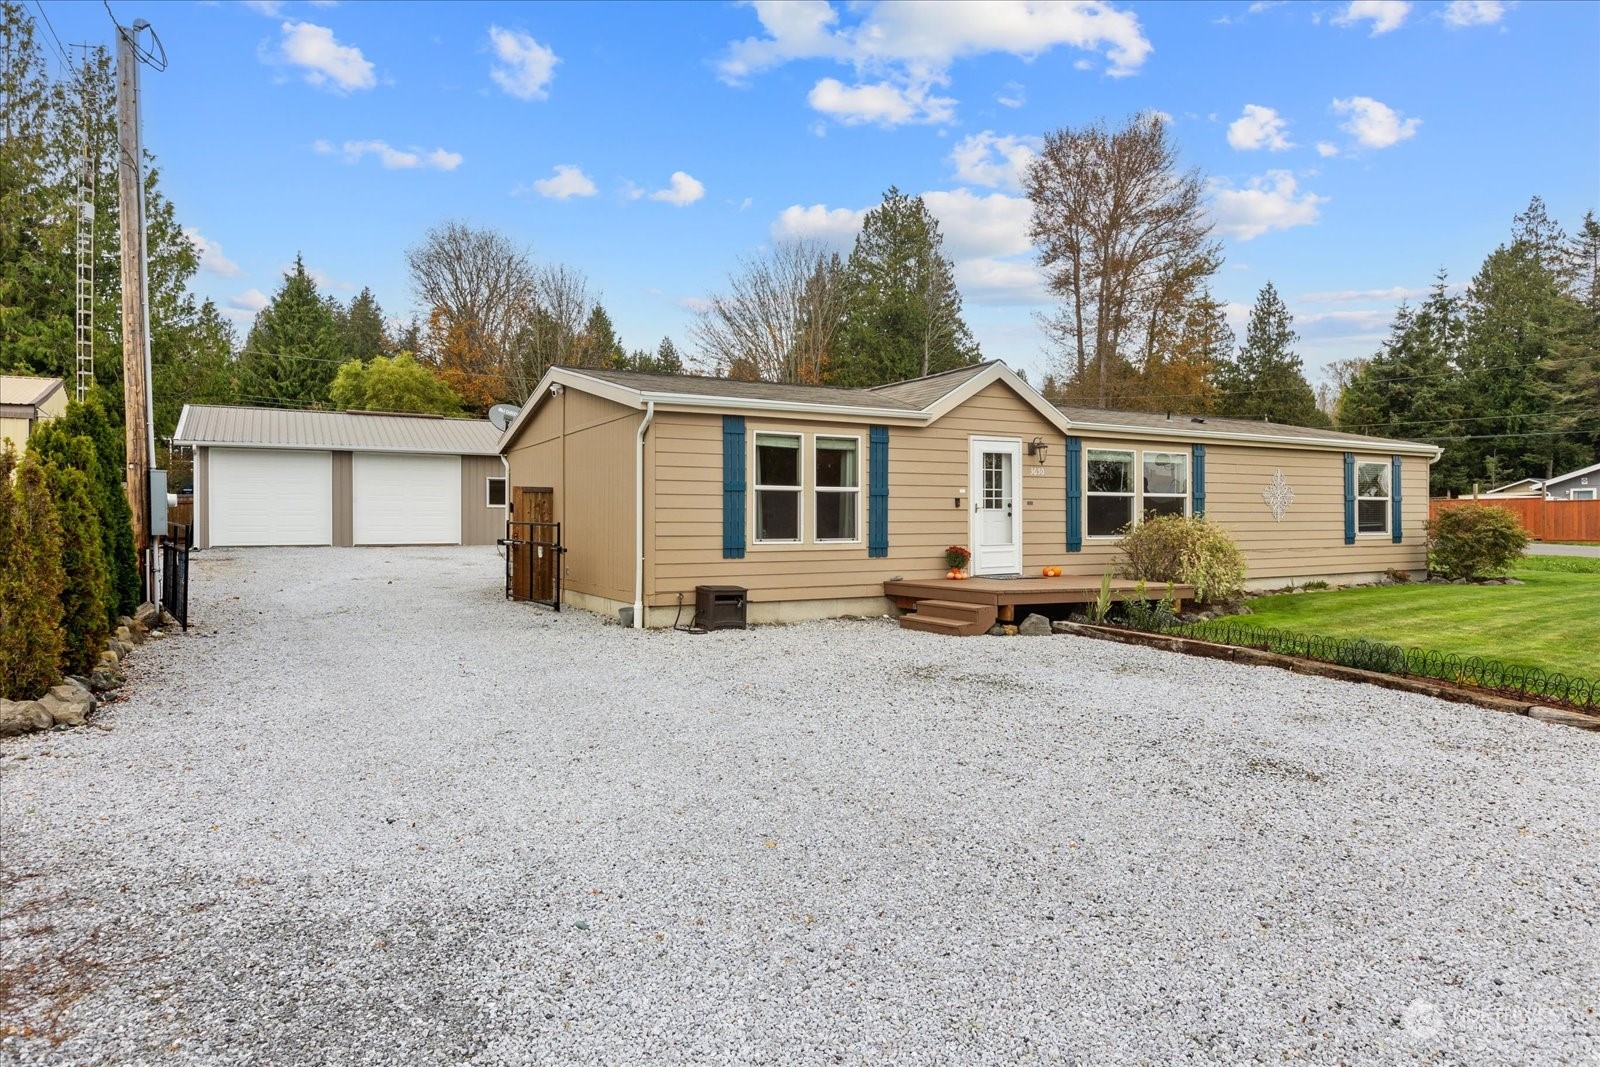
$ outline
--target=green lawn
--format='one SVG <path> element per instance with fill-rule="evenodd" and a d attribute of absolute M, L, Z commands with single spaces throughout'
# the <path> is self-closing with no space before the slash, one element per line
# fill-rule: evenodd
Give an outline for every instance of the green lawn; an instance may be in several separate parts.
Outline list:
<path fill-rule="evenodd" d="M 1407 647 L 1416 646 L 1464 656 L 1476 655 L 1512 664 L 1592 678 L 1600 677 L 1600 559 L 1565 557 L 1527 557 L 1513 573 L 1526 585 L 1445 585 L 1421 584 L 1275 595 L 1251 600 L 1252 615 L 1230 618 L 1229 622 L 1337 637 L 1361 637 Z"/>

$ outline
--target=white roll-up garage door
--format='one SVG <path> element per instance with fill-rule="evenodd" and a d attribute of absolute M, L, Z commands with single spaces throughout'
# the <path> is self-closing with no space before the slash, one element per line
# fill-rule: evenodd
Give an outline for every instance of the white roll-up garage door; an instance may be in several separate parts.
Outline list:
<path fill-rule="evenodd" d="M 208 512 L 210 544 L 218 546 L 327 545 L 332 544 L 332 459 L 329 451 L 211 448 L 208 463 Z"/>
<path fill-rule="evenodd" d="M 461 457 L 358 452 L 353 455 L 352 474 L 353 506 L 353 542 L 358 545 L 457 544 L 461 542 Z"/>

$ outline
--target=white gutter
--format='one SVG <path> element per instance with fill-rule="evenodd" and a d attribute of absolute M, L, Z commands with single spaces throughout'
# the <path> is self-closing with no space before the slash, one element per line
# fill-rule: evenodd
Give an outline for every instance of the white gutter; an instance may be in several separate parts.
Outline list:
<path fill-rule="evenodd" d="M 1443 452 L 1439 446 L 1374 438 L 1355 440 L 1311 438 L 1266 434 L 1252 434 L 1228 431 L 1194 429 L 1176 424 L 1171 428 L 1109 423 L 1080 422 L 1069 418 L 1072 433 L 1079 434 L 1089 431 L 1139 436 L 1170 437 L 1251 444 L 1266 444 L 1293 447 L 1312 447 L 1359 452 L 1384 452 L 1417 455 L 1432 455 L 1436 460 Z"/>
<path fill-rule="evenodd" d="M 635 474 L 635 596 L 633 606 L 633 628 L 643 629 L 644 539 L 645 520 L 644 515 L 644 439 L 655 413 L 655 400 L 650 400 L 636 437 Z"/>

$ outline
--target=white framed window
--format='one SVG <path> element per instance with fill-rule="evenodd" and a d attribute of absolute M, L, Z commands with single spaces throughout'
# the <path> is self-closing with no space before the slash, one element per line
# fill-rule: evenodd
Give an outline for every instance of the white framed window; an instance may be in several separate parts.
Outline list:
<path fill-rule="evenodd" d="M 1159 452 L 1147 451 L 1142 454 L 1142 494 L 1141 521 L 1160 516 L 1184 516 L 1188 514 L 1190 501 L 1189 454 L 1182 452 Z"/>
<path fill-rule="evenodd" d="M 814 442 L 815 539 L 819 542 L 854 542 L 860 540 L 860 438 L 817 435 Z"/>
<path fill-rule="evenodd" d="M 1596 488 L 1575 488 L 1570 491 L 1570 499 L 1575 500 L 1595 500 L 1600 493 Z"/>
<path fill-rule="evenodd" d="M 1086 463 L 1085 498 L 1085 533 L 1091 537 L 1118 537 L 1134 524 L 1135 518 L 1136 486 L 1135 475 L 1135 453 L 1131 451 L 1100 449 L 1089 449 L 1085 451 Z"/>
<path fill-rule="evenodd" d="M 755 541 L 759 543 L 796 543 L 801 541 L 802 519 L 802 436 L 797 434 L 757 433 L 754 438 Z"/>
<path fill-rule="evenodd" d="M 487 477 L 486 482 L 486 507 L 501 508 L 507 506 L 506 481 L 505 477 Z"/>
<path fill-rule="evenodd" d="M 1361 534 L 1385 534 L 1389 532 L 1391 489 L 1391 463 L 1387 461 L 1362 461 L 1357 463 L 1357 532 Z"/>

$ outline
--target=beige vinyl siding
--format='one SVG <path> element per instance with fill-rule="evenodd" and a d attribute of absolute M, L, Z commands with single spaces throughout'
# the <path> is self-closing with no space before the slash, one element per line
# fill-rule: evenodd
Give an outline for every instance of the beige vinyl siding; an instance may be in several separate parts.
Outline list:
<path fill-rule="evenodd" d="M 499 456 L 462 456 L 461 529 L 462 545 L 491 545 L 504 535 L 508 509 L 503 507 L 488 507 L 487 502 L 487 479 L 504 477 L 505 468 Z"/>
<path fill-rule="evenodd" d="M 972 436 L 1015 437 L 1025 444 L 1037 435 L 1052 443 L 1044 476 L 1028 475 L 1033 465 L 1025 455 L 1016 493 L 1023 508 L 1024 566 L 1035 570 L 1047 563 L 1066 564 L 1064 447 L 1056 430 L 1006 386 L 995 383 L 930 427 L 889 427 L 889 556 L 868 557 L 866 506 L 870 477 L 869 424 L 824 418 L 792 419 L 746 414 L 747 493 L 745 559 L 722 558 L 722 419 L 717 415 L 659 412 L 649 434 L 650 475 L 646 510 L 652 546 L 647 574 L 650 604 L 667 607 L 702 583 L 746 586 L 753 602 L 882 597 L 882 581 L 894 576 L 933 576 L 944 573 L 943 549 L 970 540 L 969 443 Z M 754 435 L 765 432 L 803 434 L 805 439 L 804 543 L 757 545 L 752 531 Z M 847 544 L 814 543 L 814 436 L 852 435 L 861 438 L 861 541 Z"/>
<path fill-rule="evenodd" d="M 572 592 L 631 603 L 633 599 L 634 503 L 634 444 L 642 412 L 571 388 L 544 400 L 520 430 L 508 455 L 510 479 L 508 488 L 550 486 L 554 491 L 554 517 L 563 524 L 563 540 L 567 549 L 563 562 L 563 586 Z"/>
<path fill-rule="evenodd" d="M 1380 574 L 1391 568 L 1417 573 L 1426 569 L 1425 528 L 1428 506 L 1428 463 L 1424 456 L 1404 456 L 1402 471 L 1403 543 L 1393 544 L 1390 533 L 1357 535 L 1355 545 L 1344 544 L 1344 472 L 1342 451 L 1209 443 L 1206 450 L 1206 518 L 1225 527 L 1247 555 L 1250 579 Z M 1099 574 L 1116 564 L 1115 538 L 1085 537 L 1083 552 L 1073 554 L 1068 573 Z M 1083 451 L 1103 448 L 1140 451 L 1190 451 L 1190 447 L 1167 440 L 1083 436 Z M 1281 522 L 1276 521 L 1261 494 L 1280 469 L 1294 497 Z M 1391 461 L 1391 453 L 1357 451 L 1357 461 Z"/>
<path fill-rule="evenodd" d="M 192 508 L 194 546 L 202 549 L 210 547 L 209 532 L 209 448 L 200 447 L 195 449 L 193 480 L 194 491 Z"/>
<path fill-rule="evenodd" d="M 352 547 L 354 543 L 353 496 L 353 453 L 346 451 L 336 451 L 332 453 L 333 473 L 333 545 L 337 547 Z"/>

